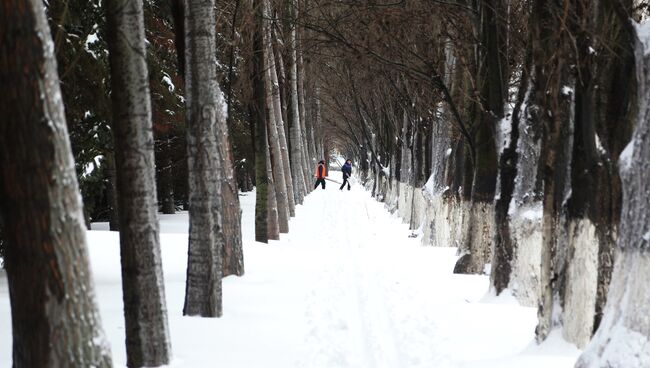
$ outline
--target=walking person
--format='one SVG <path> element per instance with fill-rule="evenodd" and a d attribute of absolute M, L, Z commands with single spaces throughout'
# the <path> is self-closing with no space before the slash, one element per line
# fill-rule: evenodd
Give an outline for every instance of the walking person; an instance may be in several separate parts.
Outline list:
<path fill-rule="evenodd" d="M 316 168 L 315 174 L 316 182 L 314 186 L 314 189 L 316 189 L 320 183 L 322 185 L 322 189 L 325 189 L 326 182 L 325 184 L 326 171 L 325 160 L 320 160 Z"/>
<path fill-rule="evenodd" d="M 343 182 L 339 189 L 342 191 L 346 184 L 347 184 L 347 189 L 350 190 L 350 184 L 348 180 L 351 176 L 352 170 L 352 162 L 349 158 L 343 166 L 342 165 Z"/>

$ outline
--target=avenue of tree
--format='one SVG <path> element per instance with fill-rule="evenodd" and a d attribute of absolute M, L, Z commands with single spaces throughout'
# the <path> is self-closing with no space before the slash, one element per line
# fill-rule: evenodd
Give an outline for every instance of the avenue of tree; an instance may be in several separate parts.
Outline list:
<path fill-rule="evenodd" d="M 650 173 L 650 51 L 639 38 L 641 21 L 650 16 L 648 2 L 632 0 L 490 0 L 329 2 L 324 0 L 89 0 L 7 1 L 0 8 L 0 116 L 0 252 L 7 272 L 12 312 L 14 367 L 112 366 L 98 314 L 87 257 L 85 230 L 92 221 L 107 221 L 119 233 L 128 367 L 168 365 L 171 351 L 159 240 L 158 212 L 189 211 L 188 260 L 184 315 L 211 317 L 222 316 L 222 277 L 244 275 L 239 192 L 256 191 L 255 240 L 266 243 L 289 231 L 289 220 L 312 189 L 315 164 L 338 153 L 354 161 L 356 179 L 422 236 L 423 245 L 457 247 L 460 256 L 453 272 L 490 275 L 490 289 L 497 295 L 508 289 L 522 305 L 538 307 L 537 341 L 543 342 L 553 329 L 561 329 L 565 339 L 585 350 L 576 367 L 645 367 L 649 355 L 650 323 L 647 318 L 650 229 Z M 630 344 L 630 335 L 642 343 Z"/>

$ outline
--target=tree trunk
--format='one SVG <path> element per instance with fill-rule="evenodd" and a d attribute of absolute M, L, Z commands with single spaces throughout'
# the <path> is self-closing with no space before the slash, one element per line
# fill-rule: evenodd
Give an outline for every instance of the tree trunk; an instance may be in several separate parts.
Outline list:
<path fill-rule="evenodd" d="M 602 322 L 596 334 L 579 359 L 576 367 L 581 368 L 615 367 L 620 368 L 639 368 L 647 366 L 647 358 L 650 353 L 650 322 L 647 318 L 647 310 L 650 305 L 650 294 L 647 290 L 650 257 L 647 250 L 650 246 L 650 220 L 648 216 L 650 205 L 650 193 L 647 189 L 647 184 L 650 180 L 650 105 L 650 54 L 643 42 L 637 40 L 636 50 L 638 94 L 636 126 L 633 138 L 621 155 L 620 168 L 624 195 L 619 236 L 617 241 L 619 252 L 615 263 L 610 290 Z M 647 35 L 648 23 L 638 33 Z"/>
<path fill-rule="evenodd" d="M 224 160 L 223 164 L 224 174 L 222 178 L 222 186 L 221 199 L 224 206 L 223 211 L 223 228 L 225 240 L 222 253 L 222 267 L 223 277 L 231 275 L 243 276 L 244 272 L 243 252 L 241 222 L 241 210 L 238 193 L 237 174 L 235 170 L 232 148 L 231 133 L 233 125 L 233 104 L 234 58 L 236 26 L 240 8 L 240 0 L 236 0 L 233 14 L 230 38 L 231 46 L 229 52 L 227 95 L 227 112 L 225 124 L 218 124 L 217 136 Z"/>
<path fill-rule="evenodd" d="M 242 276 L 244 273 L 244 265 L 241 220 L 242 212 L 240 204 L 232 148 L 232 143 L 230 137 L 231 124 L 229 124 L 226 116 L 224 122 L 220 115 L 216 130 L 216 134 L 218 142 L 218 147 L 221 153 L 223 174 L 221 182 L 221 200 L 223 207 L 222 213 L 223 215 L 222 222 L 224 237 L 224 244 L 222 250 L 222 267 L 223 277 L 231 275 Z"/>
<path fill-rule="evenodd" d="M 161 169 L 160 177 L 162 201 L 162 214 L 175 214 L 176 210 L 174 195 L 174 173 L 172 156 L 167 152 L 167 156 L 164 160 L 164 165 Z M 171 145 L 169 142 L 170 138 L 166 137 L 166 144 L 168 152 L 171 150 Z"/>
<path fill-rule="evenodd" d="M 635 87 L 633 68 L 634 61 L 632 37 L 625 30 L 628 20 L 617 16 L 610 2 L 603 1 L 593 2 L 583 1 L 578 3 L 581 23 L 576 25 L 578 60 L 576 98 L 576 118 L 571 180 L 573 188 L 581 189 L 572 193 L 568 203 L 570 252 L 574 254 L 574 260 L 569 266 L 565 307 L 565 338 L 581 347 L 585 346 L 601 321 L 614 261 L 614 248 L 620 213 L 621 190 L 619 177 L 616 172 L 617 160 L 623 147 L 629 139 L 633 119 L 630 115 L 630 96 Z M 591 46 L 594 33 L 598 35 L 604 45 L 594 52 Z M 631 8 L 631 0 L 624 7 Z"/>
<path fill-rule="evenodd" d="M 535 62 L 534 70 L 537 89 L 541 89 L 532 103 L 545 111 L 537 116 L 542 122 L 542 151 L 540 159 L 543 170 L 543 207 L 542 230 L 541 274 L 540 278 L 541 292 L 538 313 L 539 324 L 536 329 L 537 341 L 544 341 L 553 328 L 560 324 L 566 284 L 566 267 L 570 260 L 570 256 L 567 251 L 567 237 L 563 231 L 566 225 L 565 199 L 568 193 L 570 184 L 567 179 L 570 174 L 569 167 L 571 155 L 573 121 L 574 89 L 575 82 L 570 77 L 571 49 L 570 41 L 564 32 L 557 31 L 561 21 L 559 14 L 563 14 L 566 10 L 562 1 L 550 2 L 539 0 L 533 4 L 533 24 L 531 28 L 535 44 L 533 58 Z"/>
<path fill-rule="evenodd" d="M 482 273 L 486 264 L 490 258 L 495 224 L 495 220 L 493 202 L 496 189 L 496 178 L 498 171 L 498 163 L 495 140 L 495 133 L 496 125 L 504 115 L 504 106 L 506 95 L 505 85 L 506 81 L 505 63 L 503 49 L 505 34 L 499 17 L 504 7 L 500 0 L 490 0 L 480 4 L 480 21 L 482 45 L 479 49 L 479 71 L 477 77 L 481 92 L 481 108 L 480 119 L 475 138 L 476 153 L 473 158 L 475 163 L 472 187 L 472 193 L 467 234 L 464 247 L 469 253 L 460 258 L 453 272 L 462 273 Z"/>
<path fill-rule="evenodd" d="M 119 222 L 117 198 L 117 189 L 116 170 L 114 150 L 106 153 L 106 163 L 107 167 L 106 171 L 107 181 L 107 198 L 109 205 L 109 231 L 119 231 Z"/>
<path fill-rule="evenodd" d="M 604 65 L 597 69 L 595 74 L 603 79 L 596 83 L 609 87 L 598 89 L 600 96 L 596 100 L 596 104 L 601 107 L 596 111 L 602 115 L 597 117 L 599 123 L 596 128 L 599 135 L 607 137 L 609 142 L 604 142 L 607 152 L 608 169 L 609 173 L 607 186 L 609 186 L 612 195 L 608 204 L 608 216 L 612 227 L 609 236 L 614 238 L 615 244 L 621 216 L 622 196 L 621 180 L 618 171 L 619 157 L 624 148 L 631 138 L 634 125 L 634 96 L 637 83 L 635 78 L 634 35 L 626 31 L 630 25 L 628 19 L 617 15 L 613 8 L 621 4 L 627 9 L 632 8 L 632 0 L 625 0 L 618 3 L 603 1 L 599 2 L 602 7 L 598 14 L 605 19 L 599 22 L 598 28 L 603 32 L 610 32 L 607 37 L 614 46 L 613 54 L 602 53 L 606 56 L 600 59 Z M 602 319 L 614 265 L 614 253 L 615 245 L 610 242 L 604 242 L 598 252 L 599 265 L 597 291 L 594 322 L 594 333 Z"/>
<path fill-rule="evenodd" d="M 508 144 L 502 151 L 499 161 L 499 195 L 495 202 L 495 225 L 494 250 L 491 271 L 491 285 L 498 295 L 509 286 L 513 267 L 515 250 L 517 245 L 514 237 L 511 233 L 511 220 L 509 212 L 515 189 L 515 182 L 519 174 L 518 169 L 520 158 L 520 154 L 518 150 L 520 131 L 520 121 L 527 121 L 527 112 L 524 106 L 527 102 L 531 80 L 529 71 L 532 63 L 532 46 L 528 43 L 522 73 L 519 83 L 516 103 L 513 109 L 512 116 L 510 120 L 511 128 Z"/>
<path fill-rule="evenodd" d="M 310 178 L 311 169 L 315 166 L 318 161 L 323 158 L 316 159 L 310 151 L 310 147 L 308 139 L 310 133 L 307 128 L 305 105 L 305 73 L 303 59 L 303 55 L 302 32 L 298 32 L 296 43 L 297 58 L 296 62 L 297 68 L 297 83 L 298 105 L 299 120 L 301 125 L 302 136 L 301 145 L 302 146 L 303 170 L 305 170 L 305 177 Z"/>
<path fill-rule="evenodd" d="M 278 133 L 274 117 L 275 112 L 272 103 L 268 97 L 270 92 L 267 86 L 267 103 L 270 102 L 269 106 L 268 127 L 267 125 L 269 148 L 270 149 L 269 156 L 271 161 L 268 165 L 269 184 L 273 189 L 268 198 L 273 198 L 271 201 L 272 207 L 269 209 L 274 213 L 273 217 L 277 216 L 279 233 L 288 233 L 289 229 L 289 211 L 288 198 L 286 188 L 287 188 L 281 158 L 281 151 L 279 145 Z M 270 82 L 265 84 L 269 86 Z M 268 71 L 265 73 L 268 75 Z"/>
<path fill-rule="evenodd" d="M 301 204 L 305 196 L 308 192 L 308 188 L 311 184 L 309 178 L 305 176 L 302 139 L 302 132 L 299 111 L 298 85 L 297 78 L 297 61 L 296 40 L 295 17 L 295 0 L 287 0 L 287 8 L 290 20 L 287 22 L 289 37 L 287 46 L 289 77 L 288 86 L 290 90 L 290 96 L 288 106 L 288 114 L 290 121 L 291 163 L 292 176 L 296 183 L 294 188 L 295 202 Z"/>
<path fill-rule="evenodd" d="M 280 97 L 280 86 L 278 80 L 277 71 L 273 49 L 273 47 L 268 47 L 269 70 L 272 89 L 272 98 L 276 129 L 278 138 L 277 142 L 280 150 L 280 159 L 286 187 L 286 194 L 288 203 L 289 215 L 295 217 L 295 202 L 289 155 L 283 119 L 282 108 Z"/>
<path fill-rule="evenodd" d="M 269 140 L 269 145 L 271 150 L 273 183 L 276 201 L 275 202 L 277 211 L 279 231 L 281 233 L 288 233 L 289 229 L 289 219 L 290 215 L 287 185 L 282 158 L 278 128 L 276 124 L 276 120 L 279 115 L 281 122 L 281 111 L 278 110 L 279 104 L 275 104 L 273 93 L 274 86 L 271 75 L 274 68 L 274 64 L 272 52 L 270 28 L 271 26 L 268 21 L 270 10 L 268 5 L 268 1 L 264 0 L 263 3 L 265 8 L 264 45 L 264 56 L 266 68 L 264 75 L 265 79 L 267 111 L 268 111 L 267 129 Z"/>
<path fill-rule="evenodd" d="M 192 316 L 197 315 L 204 317 L 219 317 L 222 313 L 222 248 L 225 242 L 225 235 L 222 227 L 223 209 L 221 196 L 224 158 L 220 149 L 217 134 L 223 130 L 217 124 L 225 124 L 226 107 L 216 81 L 216 52 L 214 0 L 200 2 L 185 1 L 185 61 L 186 108 L 189 184 L 189 245 L 185 300 L 183 314 Z"/>
<path fill-rule="evenodd" d="M 542 172 L 540 163 L 542 130 L 542 114 L 546 114 L 545 110 L 539 108 L 535 103 L 540 98 L 538 94 L 545 94 L 544 90 L 540 88 L 538 80 L 541 76 L 534 74 L 537 63 L 533 60 L 534 44 L 532 40 L 532 33 L 529 32 L 526 60 L 524 65 L 528 65 L 524 72 L 520 85 L 519 98 L 523 95 L 523 102 L 514 110 L 512 125 L 516 124 L 519 135 L 516 148 L 517 156 L 516 178 L 507 214 L 508 224 L 497 224 L 497 228 L 502 231 L 501 226 L 507 226 L 513 250 L 510 280 L 508 286 L 521 305 L 532 307 L 537 307 L 539 303 L 540 287 L 542 232 Z M 529 16 L 528 24 L 532 25 L 537 19 Z M 506 210 L 506 208 L 497 208 L 497 211 Z M 503 191 L 500 197 L 505 197 Z"/>
<path fill-rule="evenodd" d="M 563 323 L 563 334 L 566 339 L 582 349 L 590 339 L 593 331 L 598 278 L 598 249 L 613 248 L 612 225 L 606 218 L 609 213 L 606 208 L 612 195 L 608 183 L 608 172 L 604 160 L 596 145 L 597 140 L 594 99 L 595 95 L 593 69 L 595 58 L 591 54 L 591 36 L 595 30 L 592 18 L 594 10 L 592 1 L 586 2 L 578 1 L 576 7 L 577 15 L 574 27 L 576 36 L 576 67 L 575 110 L 573 144 L 571 164 L 571 187 L 580 190 L 573 190 L 567 203 L 568 243 L 568 251 L 571 256 L 571 261 L 567 266 L 566 285 L 564 294 Z M 599 201 L 592 200 L 598 197 Z"/>
<path fill-rule="evenodd" d="M 278 35 L 279 27 L 274 27 L 272 31 L 273 39 L 272 46 L 273 44 L 273 49 L 274 61 L 276 66 L 275 70 L 277 75 L 279 91 L 279 95 L 281 103 L 281 115 L 285 130 L 284 132 L 287 143 L 287 149 L 289 149 L 288 143 L 290 120 L 289 122 L 288 109 L 288 104 L 289 92 L 287 76 L 283 59 L 282 52 L 286 46 L 283 44 L 287 41 L 280 41 Z"/>
<path fill-rule="evenodd" d="M 219 147 L 222 151 L 224 175 L 222 176 L 221 192 L 223 208 L 223 229 L 225 240 L 222 253 L 223 278 L 230 275 L 242 276 L 244 272 L 243 245 L 242 240 L 241 217 L 242 212 L 239 199 L 238 190 L 233 164 L 233 155 L 228 130 L 228 125 L 219 123 L 217 126 L 217 138 L 220 142 Z"/>
<path fill-rule="evenodd" d="M 312 130 L 312 142 L 314 149 L 314 153 L 316 157 L 324 157 L 325 160 L 329 162 L 329 154 L 326 150 L 318 148 L 320 147 L 319 141 L 322 136 L 321 131 L 322 133 L 322 122 L 320 88 L 317 84 L 314 88 L 313 104 L 314 112 L 313 126 L 314 130 Z M 315 129 L 319 129 L 318 133 Z"/>
<path fill-rule="evenodd" d="M 154 147 L 151 117 L 151 107 L 147 66 L 145 58 L 146 52 L 143 7 L 142 1 L 107 1 L 106 5 L 113 109 L 113 122 L 112 127 L 116 157 L 122 279 L 126 339 L 127 363 L 128 367 L 157 366 L 168 364 L 170 359 L 170 344 L 159 237 L 156 193 Z"/>
<path fill-rule="evenodd" d="M 251 78 L 253 86 L 254 100 L 251 110 L 251 118 L 254 125 L 255 161 L 256 200 L 255 215 L 255 240 L 259 242 L 268 243 L 268 204 L 269 178 L 267 172 L 267 164 L 269 151 L 267 137 L 267 111 L 265 77 L 266 64 L 263 39 L 264 29 L 263 23 L 264 17 L 264 0 L 253 0 L 253 6 L 256 17 L 254 26 L 252 72 Z"/>
<path fill-rule="evenodd" d="M 273 174 L 274 169 L 273 166 L 273 153 L 270 149 L 270 145 L 267 144 L 267 149 L 268 151 L 266 156 L 267 160 L 266 165 L 267 170 L 266 173 L 268 180 L 267 198 L 268 202 L 267 207 L 267 216 L 268 220 L 267 229 L 267 238 L 273 240 L 279 240 L 280 229 L 280 222 L 278 212 L 277 192 L 276 188 L 277 186 L 274 181 Z M 268 115 L 266 119 L 271 119 Z"/>
<path fill-rule="evenodd" d="M 41 0 L 20 1 L 8 0 L 0 8 L 0 82 L 4 89 L 0 97 L 0 115 L 7 117 L 0 126 L 0 197 L 3 232 L 6 242 L 6 266 L 11 307 L 14 367 L 111 367 L 111 354 L 101 326 L 89 263 L 81 199 L 75 171 L 62 102 L 53 45 Z"/>

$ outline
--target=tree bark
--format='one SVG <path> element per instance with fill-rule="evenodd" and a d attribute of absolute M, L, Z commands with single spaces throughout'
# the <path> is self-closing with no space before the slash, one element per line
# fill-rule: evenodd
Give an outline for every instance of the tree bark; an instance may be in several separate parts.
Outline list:
<path fill-rule="evenodd" d="M 234 167 L 234 162 L 232 148 L 232 143 L 230 137 L 230 125 L 227 120 L 223 121 L 219 116 L 216 132 L 218 142 L 218 147 L 221 152 L 223 174 L 221 184 L 221 200 L 223 207 L 222 213 L 223 215 L 222 223 L 225 243 L 222 249 L 222 263 L 223 277 L 231 275 L 242 276 L 244 272 L 243 245 L 242 240 L 241 218 L 242 212 L 239 199 L 237 180 Z"/>
<path fill-rule="evenodd" d="M 268 53 L 269 66 L 268 69 L 269 70 L 272 89 L 273 110 L 275 118 L 276 128 L 278 139 L 277 141 L 280 149 L 280 161 L 282 165 L 282 170 L 284 174 L 284 179 L 286 187 L 286 194 L 288 203 L 289 215 L 295 217 L 295 202 L 289 155 L 283 119 L 282 108 L 280 97 L 280 86 L 278 80 L 277 71 L 273 49 L 269 44 Z"/>
<path fill-rule="evenodd" d="M 185 300 L 183 314 L 207 317 L 218 317 L 222 315 L 222 248 L 225 242 L 225 235 L 223 229 L 223 207 L 221 194 L 224 171 L 223 166 L 224 158 L 216 135 L 223 129 L 217 126 L 225 123 L 226 106 L 217 84 L 216 67 L 216 30 L 214 8 L 214 0 L 198 2 L 186 0 L 184 4 L 185 16 L 185 66 L 187 139 L 189 180 L 189 245 Z"/>
<path fill-rule="evenodd" d="M 645 313 L 650 303 L 650 295 L 647 291 L 648 275 L 650 260 L 647 250 L 650 246 L 650 220 L 648 216 L 650 205 L 650 193 L 647 189 L 647 184 L 650 180 L 650 96 L 650 54 L 642 42 L 637 39 L 636 49 L 638 93 L 636 127 L 633 138 L 621 155 L 620 172 L 623 184 L 623 204 L 619 236 L 617 241 L 619 252 L 615 263 L 611 286 L 602 322 L 596 334 L 579 359 L 576 367 L 581 368 L 613 367 L 620 368 L 640 368 L 647 365 L 647 358 L 650 353 L 650 324 Z"/>
<path fill-rule="evenodd" d="M 122 0 L 105 2 L 107 18 L 113 112 L 113 122 L 112 127 L 116 157 L 122 279 L 126 339 L 127 363 L 128 367 L 157 366 L 168 364 L 170 359 L 170 342 L 160 248 L 156 193 L 155 166 L 148 73 L 146 59 L 143 2 L 136 0 Z"/>
<path fill-rule="evenodd" d="M 495 133 L 496 125 L 504 115 L 504 105 L 506 96 L 505 85 L 506 80 L 505 63 L 503 51 L 504 34 L 503 27 L 499 19 L 500 12 L 504 7 L 500 0 L 490 0 L 480 4 L 480 31 L 482 43 L 479 49 L 479 68 L 477 77 L 481 92 L 480 100 L 481 106 L 480 120 L 475 137 L 474 174 L 467 232 L 464 249 L 469 253 L 460 258 L 453 272 L 460 273 L 482 273 L 486 264 L 490 258 L 495 224 L 493 202 L 496 189 L 496 179 L 498 171 L 498 161 L 495 140 Z"/>
<path fill-rule="evenodd" d="M 223 264 L 223 277 L 231 275 L 242 276 L 244 272 L 243 245 L 242 239 L 241 218 L 242 211 L 240 205 L 237 183 L 233 165 L 234 161 L 227 123 L 218 122 L 217 127 L 217 138 L 220 142 L 219 147 L 222 151 L 224 176 L 222 178 L 221 190 L 223 209 L 223 229 L 225 240 L 222 253 Z"/>
<path fill-rule="evenodd" d="M 22 1 L 7 0 L 0 7 L 0 82 L 4 89 L 0 97 L 0 113 L 7 118 L 0 125 L 0 197 L 3 232 L 6 242 L 6 265 L 11 305 L 14 367 L 111 367 L 111 354 L 101 327 L 87 251 L 82 203 L 76 176 L 61 96 L 53 45 L 42 2 L 38 0 Z"/>
<path fill-rule="evenodd" d="M 117 186 L 116 173 L 115 156 L 114 152 L 107 152 L 106 157 L 107 193 L 107 199 L 109 203 L 109 231 L 119 231 L 119 222 L 117 198 Z"/>
<path fill-rule="evenodd" d="M 599 135 L 608 137 L 606 144 L 609 176 L 608 182 L 612 195 L 608 206 L 609 216 L 613 228 L 612 233 L 607 235 L 614 237 L 614 244 L 606 242 L 599 248 L 598 283 L 594 329 L 598 328 L 603 315 L 614 265 L 614 255 L 615 243 L 621 217 L 622 196 L 621 179 L 618 172 L 619 157 L 625 146 L 630 139 L 634 125 L 634 96 L 636 92 L 634 45 L 633 36 L 625 30 L 629 27 L 627 19 L 616 16 L 612 9 L 617 4 L 607 1 L 601 2 L 603 7 L 599 14 L 606 19 L 599 27 L 602 31 L 611 30 L 610 39 L 614 47 L 614 56 L 602 58 L 605 66 L 596 70 L 596 74 L 604 79 L 597 83 L 609 87 L 600 89 L 601 97 L 595 101 L 602 107 L 597 111 L 603 116 L 598 118 L 600 124 L 596 128 Z M 631 8 L 633 3 L 629 0 L 619 2 L 625 7 Z M 601 99 L 607 103 L 600 104 Z"/>
<path fill-rule="evenodd" d="M 279 100 L 276 107 L 273 93 L 274 85 L 272 80 L 271 71 L 274 67 L 271 42 L 271 34 L 269 21 L 267 20 L 270 16 L 270 8 L 267 0 L 263 0 L 265 10 L 264 33 L 263 41 L 264 43 L 264 56 L 266 68 L 264 76 L 265 80 L 267 109 L 268 113 L 267 128 L 268 139 L 271 152 L 271 165 L 273 180 L 274 195 L 268 198 L 275 198 L 274 204 L 277 212 L 278 224 L 280 233 L 288 233 L 289 229 L 289 219 L 290 215 L 287 185 L 282 158 L 278 128 L 276 123 L 279 115 L 281 122 L 281 111 L 278 110 L 279 106 Z"/>
<path fill-rule="evenodd" d="M 266 64 L 263 39 L 264 31 L 264 0 L 253 0 L 253 6 L 255 14 L 254 20 L 252 73 L 251 78 L 253 85 L 254 101 L 251 110 L 251 117 L 254 124 L 255 159 L 256 200 L 255 215 L 255 240 L 259 242 L 268 243 L 268 217 L 269 177 L 267 173 L 267 164 L 269 151 L 267 137 L 267 113 L 265 76 Z"/>
<path fill-rule="evenodd" d="M 614 242 L 611 223 L 606 218 L 609 213 L 606 208 L 611 202 L 612 194 L 609 189 L 606 162 L 597 148 L 596 141 L 601 139 L 597 138 L 594 100 L 595 94 L 593 70 L 596 60 L 591 54 L 591 36 L 595 30 L 595 23 L 592 17 L 595 7 L 592 1 L 577 1 L 576 6 L 576 19 L 572 24 L 576 38 L 576 76 L 574 128 L 570 183 L 571 187 L 580 190 L 572 190 L 567 203 L 568 242 L 567 250 L 571 256 L 571 261 L 567 266 L 563 313 L 564 337 L 582 349 L 590 339 L 594 329 L 596 296 L 598 285 L 598 249 L 612 248 Z M 597 197 L 602 200 L 593 201 Z"/>
<path fill-rule="evenodd" d="M 285 64 L 283 58 L 283 52 L 286 48 L 284 40 L 280 40 L 278 35 L 279 27 L 275 27 L 272 29 L 273 43 L 272 41 L 273 48 L 274 60 L 276 67 L 276 72 L 278 81 L 279 93 L 281 104 L 281 114 L 285 129 L 284 133 L 287 144 L 287 148 L 289 149 L 288 143 L 290 134 L 289 129 L 290 123 L 288 113 L 288 106 L 289 92 L 287 74 L 285 70 Z"/>
<path fill-rule="evenodd" d="M 162 214 L 175 214 L 176 210 L 174 195 L 174 178 L 173 161 L 171 155 L 168 153 L 163 165 L 165 166 L 161 168 L 160 176 L 162 203 Z M 171 150 L 169 141 L 170 137 L 166 137 L 167 143 L 166 141 L 167 151 Z"/>
<path fill-rule="evenodd" d="M 634 58 L 632 37 L 626 31 L 627 19 L 621 19 L 616 15 L 612 3 L 605 1 L 592 2 L 582 1 L 578 3 L 580 16 L 576 29 L 578 51 L 576 101 L 576 122 L 572 166 L 572 188 L 582 188 L 572 193 L 568 203 L 568 214 L 570 221 L 570 251 L 575 254 L 567 292 L 570 298 L 567 302 L 572 302 L 566 310 L 567 318 L 573 325 L 580 324 L 572 334 L 566 338 L 582 347 L 588 342 L 601 320 L 613 268 L 615 243 L 620 215 L 621 190 L 619 177 L 616 171 L 618 157 L 631 134 L 632 120 L 630 99 L 635 85 L 633 68 Z M 604 45 L 593 52 L 591 46 L 595 33 Z M 629 9 L 633 6 L 631 0 L 619 3 Z M 584 304 L 585 294 L 589 295 L 589 302 Z M 593 201 L 596 196 L 599 200 Z"/>
<path fill-rule="evenodd" d="M 233 106 L 234 57 L 236 27 L 240 6 L 240 0 L 236 0 L 233 14 L 230 38 L 231 46 L 229 52 L 227 95 L 227 112 L 225 124 L 218 124 L 217 136 L 224 160 L 223 164 L 224 174 L 222 180 L 222 202 L 224 206 L 223 215 L 223 228 L 225 239 L 222 255 L 223 277 L 231 275 L 243 276 L 244 272 L 243 249 L 241 223 L 241 210 L 238 192 L 237 177 L 234 166 L 231 136 L 233 121 L 232 112 Z"/>
<path fill-rule="evenodd" d="M 308 192 L 308 188 L 311 184 L 309 177 L 305 176 L 304 167 L 302 136 L 302 132 L 300 120 L 298 91 L 297 72 L 296 30 L 295 21 L 295 0 L 286 0 L 286 6 L 289 20 L 287 24 L 289 36 L 287 46 L 289 77 L 288 86 L 290 90 L 290 96 L 288 106 L 288 116 L 290 120 L 290 134 L 291 164 L 292 176 L 296 183 L 294 188 L 295 202 L 301 204 L 305 196 Z"/>
<path fill-rule="evenodd" d="M 314 113 L 313 125 L 312 138 L 314 149 L 314 153 L 316 157 L 324 157 L 329 162 L 329 153 L 319 145 L 322 135 L 322 116 L 321 105 L 320 88 L 317 84 L 314 87 L 313 105 Z"/>
<path fill-rule="evenodd" d="M 281 230 L 278 209 L 277 194 L 276 185 L 273 176 L 273 153 L 270 148 L 270 146 L 267 142 L 267 149 L 268 151 L 266 156 L 267 160 L 266 165 L 266 173 L 268 180 L 267 198 L 268 202 L 267 207 L 267 216 L 268 220 L 267 229 L 267 238 L 273 240 L 279 240 L 280 236 L 279 235 Z M 270 117 L 266 116 L 268 120 Z"/>
<path fill-rule="evenodd" d="M 567 35 L 559 30 L 560 14 L 565 14 L 564 1 L 550 2 L 539 0 L 533 4 L 533 31 L 536 88 L 545 92 L 536 94 L 536 99 L 532 103 L 547 112 L 538 115 L 542 125 L 542 151 L 540 158 L 543 181 L 543 200 L 541 274 L 540 278 L 541 292 L 538 313 L 539 324 L 536 329 L 537 341 L 543 341 L 560 320 L 561 309 L 555 306 L 562 306 L 566 280 L 566 267 L 570 260 L 567 250 L 567 238 L 563 231 L 566 225 L 565 199 L 571 185 L 568 181 L 571 152 L 573 121 L 574 88 L 575 82 L 570 78 L 571 48 Z"/>
<path fill-rule="evenodd" d="M 495 202 L 495 226 L 494 249 L 491 272 L 491 284 L 498 296 L 510 283 L 515 251 L 517 245 L 515 239 L 511 233 L 510 226 L 511 219 L 509 212 L 515 191 L 515 181 L 519 174 L 518 169 L 521 155 L 518 151 L 520 131 L 520 121 L 526 121 L 527 115 L 525 104 L 528 97 L 531 80 L 530 69 L 532 62 L 532 45 L 528 43 L 521 78 L 519 82 L 517 97 L 510 122 L 511 130 L 508 144 L 503 150 L 499 159 L 499 195 Z"/>
<path fill-rule="evenodd" d="M 319 160 L 316 159 L 310 151 L 310 147 L 308 138 L 310 133 L 307 128 L 305 105 L 305 73 L 303 59 L 303 46 L 301 37 L 303 33 L 296 30 L 297 35 L 295 44 L 296 46 L 297 57 L 296 61 L 297 73 L 297 83 L 298 105 L 299 120 L 301 125 L 302 138 L 301 143 L 302 148 L 303 168 L 306 178 L 311 178 L 311 170 Z"/>

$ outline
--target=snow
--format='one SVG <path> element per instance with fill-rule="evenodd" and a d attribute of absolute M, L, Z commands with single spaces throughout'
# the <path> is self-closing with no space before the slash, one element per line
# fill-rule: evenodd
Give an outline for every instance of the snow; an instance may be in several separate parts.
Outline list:
<path fill-rule="evenodd" d="M 93 160 L 85 165 L 83 174 L 82 175 L 83 178 L 89 177 L 94 171 L 96 169 L 100 167 L 103 159 L 103 155 L 98 155 L 93 158 Z"/>
<path fill-rule="evenodd" d="M 435 179 L 433 173 L 428 179 L 423 188 L 423 189 L 429 196 L 433 196 L 434 194 L 434 187 Z"/>
<path fill-rule="evenodd" d="M 519 306 L 509 292 L 499 297 L 488 294 L 488 276 L 452 274 L 457 259 L 455 247 L 421 247 L 419 238 L 410 238 L 409 225 L 389 213 L 359 185 L 355 184 L 351 191 L 340 192 L 334 184 L 312 192 L 296 210 L 296 217 L 290 221 L 290 233 L 269 244 L 254 243 L 254 193 L 241 194 L 244 251 L 246 274 L 242 277 L 227 277 L 223 282 L 224 316 L 215 320 L 182 316 L 187 254 L 187 213 L 160 216 L 162 253 L 173 354 L 172 367 L 315 367 L 435 367 L 439 368 L 572 367 L 580 351 L 566 343 L 559 334 L 554 334 L 542 345 L 535 344 L 536 309 Z M 125 367 L 125 356 L 118 233 L 106 231 L 107 224 L 93 224 L 93 230 L 87 232 L 90 256 L 103 325 L 110 343 L 116 367 Z M 0 366 L 11 366 L 11 333 L 9 301 L 6 279 L 0 274 Z"/>
<path fill-rule="evenodd" d="M 524 219 L 530 220 L 532 221 L 541 220 L 543 215 L 543 209 L 540 202 L 534 204 L 534 206 L 526 207 L 522 207 L 522 208 L 519 213 L 519 216 Z"/>
<path fill-rule="evenodd" d="M 170 77 L 167 73 L 164 73 L 162 80 L 162 82 L 166 84 L 169 91 L 170 92 L 174 92 L 175 90 L 175 86 L 172 81 Z"/>
<path fill-rule="evenodd" d="M 647 20 L 639 24 L 633 23 L 635 26 L 639 40 L 642 42 L 645 56 L 650 54 L 650 21 Z"/>
<path fill-rule="evenodd" d="M 498 122 L 498 127 L 496 135 L 496 143 L 499 154 L 503 152 L 505 148 L 507 148 L 510 142 L 510 136 L 512 129 L 512 113 L 511 108 L 503 119 Z"/>
<path fill-rule="evenodd" d="M 596 147 L 601 156 L 605 156 L 607 153 L 606 149 L 603 146 L 601 142 L 600 138 L 596 132 L 595 135 L 595 141 Z"/>
<path fill-rule="evenodd" d="M 93 58 L 97 59 L 98 55 L 91 48 L 92 45 L 99 40 L 97 33 L 98 26 L 96 23 L 93 27 L 93 32 L 88 35 L 84 44 L 85 50 L 93 56 Z"/>
<path fill-rule="evenodd" d="M 382 166 L 381 170 L 386 177 L 389 177 L 390 175 L 390 167 L 387 166 L 385 167 Z"/>
<path fill-rule="evenodd" d="M 626 146 L 625 148 L 620 155 L 619 160 L 619 165 L 621 172 L 628 170 L 631 167 L 634 151 L 635 140 L 633 138 Z"/>
<path fill-rule="evenodd" d="M 568 344 L 562 337 L 560 330 L 553 330 L 545 341 L 540 345 L 532 341 L 521 353 L 514 357 L 501 357 L 496 359 L 476 362 L 460 366 L 466 368 L 511 368 L 554 367 L 573 367 L 575 363 L 575 357 L 581 352 L 575 346 Z"/>

